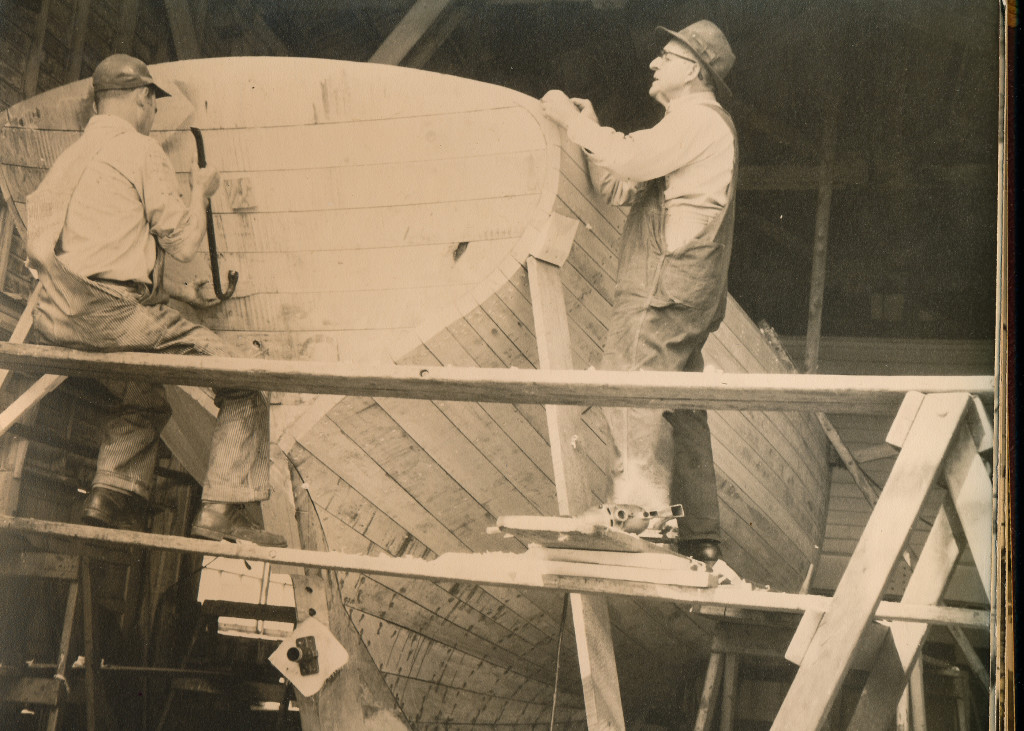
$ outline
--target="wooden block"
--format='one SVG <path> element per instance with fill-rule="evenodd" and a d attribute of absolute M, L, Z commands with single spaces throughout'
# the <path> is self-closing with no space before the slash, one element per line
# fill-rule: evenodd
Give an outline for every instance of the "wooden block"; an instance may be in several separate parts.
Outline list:
<path fill-rule="evenodd" d="M 904 442 L 924 400 L 924 393 L 914 391 L 906 394 L 904 399 L 886 437 L 885 442 L 897 448 L 902 448 Z"/>
<path fill-rule="evenodd" d="M 809 645 L 817 630 L 823 616 L 822 612 L 809 611 L 804 613 L 792 638 L 785 652 L 785 659 L 792 663 L 799 665 L 802 661 Z"/>
<path fill-rule="evenodd" d="M 976 442 L 969 426 L 965 425 L 958 433 L 944 466 L 944 474 L 956 511 L 956 515 L 963 530 L 987 597 L 991 602 L 992 544 L 996 529 L 994 518 L 995 497 L 991 480 L 984 462 L 976 450 Z"/>
<path fill-rule="evenodd" d="M 601 567 L 599 573 L 602 578 L 616 576 L 625 579 L 659 580 L 696 588 L 709 588 L 717 585 L 718 577 L 707 570 L 704 564 L 676 555 L 656 553 L 628 553 L 612 551 L 567 549 L 532 546 L 525 555 L 546 561 L 567 562 Z"/>
<path fill-rule="evenodd" d="M 537 246 L 531 254 L 538 259 L 558 267 L 562 267 L 568 258 L 580 223 L 579 219 L 552 213 L 546 221 L 540 235 Z"/>

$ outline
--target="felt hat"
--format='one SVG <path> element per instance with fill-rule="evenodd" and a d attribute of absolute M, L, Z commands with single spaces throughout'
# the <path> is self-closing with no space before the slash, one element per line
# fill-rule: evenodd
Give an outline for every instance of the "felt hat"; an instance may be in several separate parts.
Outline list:
<path fill-rule="evenodd" d="M 734 65 L 735 56 L 723 32 L 713 22 L 706 20 L 700 20 L 679 31 L 673 31 L 660 25 L 657 30 L 667 33 L 687 46 L 698 58 L 711 75 L 719 100 L 727 101 L 733 95 L 724 80 Z"/>

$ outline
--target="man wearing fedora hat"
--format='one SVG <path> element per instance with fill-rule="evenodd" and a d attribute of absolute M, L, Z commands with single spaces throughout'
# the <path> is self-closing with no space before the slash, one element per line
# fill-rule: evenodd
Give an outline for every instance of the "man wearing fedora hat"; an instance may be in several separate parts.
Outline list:
<path fill-rule="evenodd" d="M 615 300 L 601 367 L 610 370 L 703 371 L 702 346 L 724 317 L 733 229 L 738 150 L 733 122 L 720 103 L 731 96 L 724 80 L 736 59 L 721 29 L 703 19 L 677 32 L 658 27 L 668 38 L 660 54 L 649 64 L 654 76 L 648 93 L 666 109 L 663 119 L 652 128 L 625 135 L 600 125 L 589 101 L 569 98 L 561 91 L 550 91 L 541 99 L 546 116 L 567 130 L 567 137 L 585 150 L 592 185 L 613 205 L 631 205 L 622 236 Z M 679 521 L 679 552 L 710 563 L 718 561 L 721 536 L 717 492 L 707 416 L 705 411 L 605 408 L 616 457 L 612 470 L 614 502 L 656 509 L 680 502 L 686 514 Z"/>
<path fill-rule="evenodd" d="M 149 136 L 156 114 L 156 99 L 170 95 L 156 83 L 142 60 L 118 53 L 101 61 L 91 78 L 96 111 L 79 139 L 59 156 L 36 191 L 28 197 L 28 257 L 43 286 L 33 316 L 35 337 L 46 343 L 93 351 L 134 351 L 223 356 L 239 354 L 213 332 L 188 320 L 167 304 L 169 294 L 197 305 L 210 304 L 196 289 L 165 290 L 162 273 L 165 254 L 186 262 L 195 256 L 206 232 L 205 205 L 220 183 L 216 170 L 193 165 L 190 203 L 182 202 L 174 168 L 161 146 Z M 269 409 L 264 395 L 257 391 L 215 388 L 215 401 L 220 409 L 212 440 L 201 508 L 192 525 L 192 536 L 214 539 L 240 539 L 267 545 L 284 545 L 284 539 L 255 526 L 244 507 L 269 496 Z M 83 507 L 83 521 L 100 526 L 144 531 L 160 433 L 171 414 L 162 385 L 105 378 L 102 382 L 117 403 L 105 420 L 92 489 Z"/>

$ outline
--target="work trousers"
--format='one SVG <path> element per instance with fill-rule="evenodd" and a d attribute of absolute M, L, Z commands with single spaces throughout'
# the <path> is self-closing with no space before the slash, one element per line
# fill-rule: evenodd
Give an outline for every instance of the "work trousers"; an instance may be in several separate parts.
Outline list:
<path fill-rule="evenodd" d="M 678 503 L 684 507 L 684 517 L 678 521 L 681 539 L 720 540 L 719 508 L 711 442 L 706 412 L 701 410 L 663 410 L 617 407 L 603 409 L 613 438 L 614 454 L 612 473 L 614 501 L 655 509 Z M 604 370 L 660 370 L 701 372 L 703 368 L 702 347 L 708 336 L 701 317 L 695 317 L 692 309 L 679 304 L 660 307 L 648 307 L 646 298 L 620 294 L 616 300 L 601 366 Z"/>
<path fill-rule="evenodd" d="M 241 353 L 210 330 L 192 322 L 166 304 L 141 304 L 150 295 L 145 286 L 85 280 L 69 271 L 58 262 L 52 277 L 56 294 L 44 288 L 33 317 L 38 341 L 82 350 L 108 352 L 135 351 L 174 354 L 238 357 Z M 222 502 L 251 502 L 269 498 L 269 408 L 265 396 L 259 391 L 220 388 L 213 391 L 219 412 L 211 443 L 207 473 L 203 485 L 203 500 Z M 104 422 L 94 485 L 134 493 L 149 499 L 157 454 L 159 436 L 171 413 L 162 384 L 118 379 L 99 379 L 117 403 Z"/>

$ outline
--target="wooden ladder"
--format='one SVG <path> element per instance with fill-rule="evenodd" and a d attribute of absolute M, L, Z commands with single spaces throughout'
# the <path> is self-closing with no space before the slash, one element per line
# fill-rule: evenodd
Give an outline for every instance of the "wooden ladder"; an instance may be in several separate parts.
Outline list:
<path fill-rule="evenodd" d="M 928 492 L 937 481 L 949 488 L 943 505 L 939 511 L 900 601 L 910 604 L 938 604 L 963 549 L 969 547 L 990 602 L 993 523 L 993 483 L 981 453 L 992 449 L 992 425 L 979 400 L 966 393 L 907 394 L 886 440 L 901 451 L 825 614 L 805 613 L 786 655 L 800 666 L 772 727 L 773 731 L 816 731 L 824 727 L 829 711 L 861 645 L 878 642 L 878 649 L 848 729 L 866 731 L 887 728 L 893 721 L 902 696 L 914 672 L 928 625 L 920 622 L 876 623 L 873 618 L 892 570 L 905 546 Z"/>

